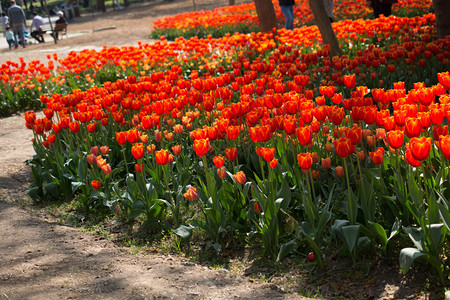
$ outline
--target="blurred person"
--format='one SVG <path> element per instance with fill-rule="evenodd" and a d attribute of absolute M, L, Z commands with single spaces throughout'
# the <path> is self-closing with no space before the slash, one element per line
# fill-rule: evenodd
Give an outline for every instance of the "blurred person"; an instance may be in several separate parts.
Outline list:
<path fill-rule="evenodd" d="M 286 21 L 285 22 L 285 29 L 290 30 L 294 29 L 293 28 L 294 14 L 293 15 L 294 10 L 295 0 L 279 0 L 280 9 L 285 17 Z"/>
<path fill-rule="evenodd" d="M 380 15 L 384 15 L 386 17 L 390 16 L 392 13 L 392 6 L 393 4 L 398 2 L 398 0 L 367 0 L 367 5 L 372 7 L 374 15 L 375 18 L 379 18 Z"/>
<path fill-rule="evenodd" d="M 14 44 L 15 46 L 14 34 L 11 29 L 11 27 L 7 26 L 6 28 L 5 35 L 7 42 L 9 46 L 9 50 L 11 50 L 13 46 Z"/>
<path fill-rule="evenodd" d="M 2 27 L 2 31 L 4 36 L 6 36 L 6 33 L 7 29 L 5 28 L 9 27 L 9 19 L 6 13 L 7 12 L 2 12 L 2 14 L 0 18 L 0 23 Z"/>
<path fill-rule="evenodd" d="M 44 43 L 45 41 L 43 35 L 46 32 L 42 31 L 41 25 L 42 27 L 44 24 L 45 23 L 43 18 L 36 13 L 38 12 L 33 11 L 32 14 L 33 18 L 30 26 L 30 30 L 29 30 L 32 37 L 38 41 L 40 43 Z M 34 26 L 35 30 L 33 32 L 33 28 Z"/>
<path fill-rule="evenodd" d="M 67 20 L 65 19 L 64 14 L 62 11 L 57 11 L 57 14 L 58 16 L 60 18 L 55 21 L 55 24 L 59 24 L 63 23 L 68 24 Z M 57 41 L 58 39 L 58 32 L 55 32 L 55 37 Z"/>
<path fill-rule="evenodd" d="M 15 0 L 11 0 L 10 3 L 11 6 L 8 8 L 7 13 L 9 19 L 10 27 L 11 27 L 14 34 L 15 46 L 15 48 L 17 48 L 20 42 L 25 49 L 26 45 L 24 34 L 24 29 L 26 22 L 26 18 L 24 10 L 19 6 L 16 4 Z"/>

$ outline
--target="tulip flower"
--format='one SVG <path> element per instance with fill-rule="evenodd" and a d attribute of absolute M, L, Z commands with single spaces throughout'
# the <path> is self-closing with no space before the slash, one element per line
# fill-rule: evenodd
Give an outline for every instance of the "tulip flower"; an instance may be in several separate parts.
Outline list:
<path fill-rule="evenodd" d="M 246 183 L 246 176 L 244 172 L 242 171 L 240 171 L 235 174 L 233 174 L 233 176 L 236 182 L 240 184 L 242 184 Z"/>
<path fill-rule="evenodd" d="M 313 163 L 313 159 L 312 158 L 311 153 L 299 153 L 301 154 L 297 154 L 297 158 L 298 162 L 299 165 L 302 170 L 309 170 L 311 167 Z"/>
<path fill-rule="evenodd" d="M 450 160 L 450 135 L 444 135 L 446 136 L 441 136 L 439 141 L 440 149 L 442 153 L 446 159 Z"/>
<path fill-rule="evenodd" d="M 230 161 L 235 161 L 237 158 L 237 148 L 235 147 L 231 148 L 229 148 L 225 149 L 224 154 L 225 152 L 225 157 Z"/>
<path fill-rule="evenodd" d="M 348 156 L 354 152 L 355 150 L 355 148 L 351 142 L 350 138 L 342 137 L 336 140 L 335 140 L 334 144 L 335 150 L 338 156 L 342 158 L 344 158 Z"/>
<path fill-rule="evenodd" d="M 169 160 L 169 151 L 167 150 L 161 149 L 163 150 L 155 151 L 155 159 L 158 165 L 164 165 L 168 164 Z"/>
<path fill-rule="evenodd" d="M 337 166 L 335 169 L 335 175 L 338 177 L 343 177 L 344 175 L 344 170 L 342 166 Z"/>
<path fill-rule="evenodd" d="M 134 144 L 133 145 L 131 151 L 134 158 L 138 160 L 143 158 L 145 153 L 144 143 L 136 143 Z"/>
<path fill-rule="evenodd" d="M 97 190 L 100 189 L 101 185 L 101 182 L 97 180 L 93 180 L 92 182 L 91 180 L 91 186 L 95 189 Z"/>
<path fill-rule="evenodd" d="M 384 149 L 380 147 L 376 151 L 372 152 L 369 152 L 369 155 L 373 164 L 378 165 L 382 163 L 383 162 L 384 150 Z"/>
<path fill-rule="evenodd" d="M 143 163 L 137 163 L 133 166 L 135 167 L 135 171 L 138 173 L 140 173 L 144 170 L 144 166 Z"/>
<path fill-rule="evenodd" d="M 193 148 L 194 150 L 199 157 L 201 157 L 205 155 L 209 152 L 209 139 L 197 139 L 194 141 Z"/>
<path fill-rule="evenodd" d="M 394 130 L 387 133 L 387 137 L 390 148 L 391 147 L 395 149 L 396 149 L 400 148 L 403 144 L 404 140 L 404 135 L 403 131 L 399 130 Z"/>
<path fill-rule="evenodd" d="M 183 192 L 183 196 L 190 201 L 195 201 L 198 197 L 197 193 L 196 188 L 191 186 L 184 194 Z"/>
<path fill-rule="evenodd" d="M 431 150 L 432 138 L 423 137 L 421 138 L 412 138 L 410 141 L 409 145 L 411 152 L 411 153 L 416 160 L 422 161 L 427 159 L 430 153 Z"/>

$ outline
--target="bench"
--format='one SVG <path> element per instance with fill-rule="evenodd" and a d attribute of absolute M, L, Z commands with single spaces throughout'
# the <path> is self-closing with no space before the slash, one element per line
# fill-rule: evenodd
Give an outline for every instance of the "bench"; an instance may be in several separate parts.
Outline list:
<path fill-rule="evenodd" d="M 62 36 L 65 35 L 66 35 L 67 38 L 67 24 L 65 23 L 56 23 L 58 24 L 53 24 L 53 30 L 51 29 L 50 24 L 45 24 L 39 29 L 41 29 L 41 33 L 40 34 L 42 35 L 46 33 L 52 35 L 57 32 L 61 38 L 62 40 Z"/>

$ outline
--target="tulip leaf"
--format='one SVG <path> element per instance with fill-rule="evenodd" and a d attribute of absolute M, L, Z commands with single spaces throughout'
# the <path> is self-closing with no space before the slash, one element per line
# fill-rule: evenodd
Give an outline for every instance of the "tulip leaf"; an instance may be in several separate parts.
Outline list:
<path fill-rule="evenodd" d="M 422 256 L 427 255 L 425 252 L 421 252 L 421 251 L 415 248 L 405 248 L 401 250 L 399 257 L 399 259 L 400 267 L 405 275 L 408 270 L 409 270 L 411 266 L 415 259 Z"/>
<path fill-rule="evenodd" d="M 44 190 L 48 196 L 49 196 L 52 198 L 58 198 L 59 196 L 60 188 L 59 190 L 59 185 L 55 183 L 51 182 L 44 186 Z"/>
<path fill-rule="evenodd" d="M 420 207 L 422 204 L 424 197 L 423 193 L 419 188 L 416 182 L 415 178 L 413 178 L 412 172 L 408 172 L 407 175 L 407 181 L 410 194 L 411 197 L 415 205 L 416 209 Z"/>
<path fill-rule="evenodd" d="M 72 187 L 72 193 L 75 193 L 78 188 L 83 185 L 84 185 L 84 182 L 73 182 L 71 183 Z"/>
<path fill-rule="evenodd" d="M 442 235 L 442 229 L 444 225 L 445 224 L 440 223 L 438 224 L 431 224 L 429 225 L 430 237 L 434 247 L 438 247 L 440 244 L 441 239 Z"/>
<path fill-rule="evenodd" d="M 348 225 L 342 227 L 342 231 L 344 239 L 345 242 L 348 248 L 350 253 L 351 253 L 358 239 L 360 225 Z"/>
<path fill-rule="evenodd" d="M 181 237 L 183 240 L 188 241 L 191 237 L 193 233 L 193 229 L 190 227 L 184 225 L 180 225 L 177 229 L 174 230 L 174 233 Z"/>
<path fill-rule="evenodd" d="M 413 227 L 406 227 L 404 229 L 410 238 L 411 240 L 419 251 L 423 251 L 425 248 L 423 244 L 424 238 L 425 240 L 425 235 L 422 229 L 421 228 Z"/>
<path fill-rule="evenodd" d="M 369 221 L 369 224 L 373 231 L 376 235 L 381 244 L 383 251 L 384 249 L 385 251 L 388 240 L 386 233 L 384 229 L 380 224 L 373 222 Z"/>
<path fill-rule="evenodd" d="M 295 240 L 292 240 L 282 245 L 281 246 L 277 256 L 277 262 L 281 261 L 282 259 L 292 252 L 297 248 L 297 244 Z"/>

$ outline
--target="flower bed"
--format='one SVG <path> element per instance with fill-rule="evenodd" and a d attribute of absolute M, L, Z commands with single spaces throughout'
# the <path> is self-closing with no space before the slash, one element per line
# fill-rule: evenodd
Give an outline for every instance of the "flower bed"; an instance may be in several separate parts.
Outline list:
<path fill-rule="evenodd" d="M 344 20 L 333 24 L 345 56 L 329 58 L 328 46 L 320 46 L 320 36 L 315 26 L 303 26 L 292 31 L 280 30 L 274 33 L 227 34 L 219 38 L 179 38 L 170 43 L 163 37 L 156 44 L 75 52 L 65 58 L 49 57 L 47 66 L 39 62 L 12 64 L 2 67 L 2 96 L 13 99 L 16 93 L 25 93 L 24 99 L 39 98 L 46 118 L 37 119 L 33 110 L 25 114 L 26 126 L 33 130 L 36 155 L 30 162 L 35 185 L 28 193 L 33 199 L 76 199 L 83 210 L 93 213 L 106 208 L 129 221 L 138 220 L 150 230 L 172 232 L 188 245 L 194 231 L 201 233 L 208 246 L 219 252 L 235 239 L 263 249 L 268 258 L 280 259 L 297 249 L 324 267 L 332 242 L 356 261 L 364 253 L 388 254 L 393 241 L 410 239 L 409 246 L 399 250 L 400 266 L 406 272 L 416 258 L 421 257 L 430 263 L 442 283 L 448 279 L 449 192 L 450 182 L 450 136 L 448 132 L 450 77 L 449 73 L 450 39 L 436 39 L 433 13 L 415 17 L 391 17 L 374 20 Z"/>

